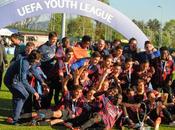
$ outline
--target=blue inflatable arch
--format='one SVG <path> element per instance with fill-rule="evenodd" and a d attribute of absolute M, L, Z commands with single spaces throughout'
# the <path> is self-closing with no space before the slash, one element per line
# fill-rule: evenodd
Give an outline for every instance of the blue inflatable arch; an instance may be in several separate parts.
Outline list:
<path fill-rule="evenodd" d="M 148 40 L 144 33 L 128 18 L 120 12 L 117 10 L 99 1 L 95 0 L 10 0 L 7 4 L 1 5 L 0 10 L 0 17 L 1 19 L 0 24 L 0 28 L 1 28 L 15 22 L 24 20 L 25 19 L 30 17 L 37 16 L 43 14 L 49 14 L 58 12 L 61 13 L 65 13 L 76 14 L 89 17 L 105 24 L 111 27 L 119 32 L 128 39 L 132 38 L 130 37 L 134 37 L 138 40 L 139 46 L 138 44 L 139 49 L 144 47 L 144 43 L 147 39 Z"/>

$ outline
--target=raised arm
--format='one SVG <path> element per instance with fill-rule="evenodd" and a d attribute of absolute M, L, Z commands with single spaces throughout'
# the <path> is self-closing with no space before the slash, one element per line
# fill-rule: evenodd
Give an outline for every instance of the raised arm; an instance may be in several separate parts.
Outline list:
<path fill-rule="evenodd" d="M 73 75 L 74 77 L 74 85 L 79 85 L 79 79 L 84 70 L 88 68 L 88 64 L 84 64 L 84 66 L 83 66 L 78 70 L 79 69 L 75 70 L 75 71 Z"/>
<path fill-rule="evenodd" d="M 107 69 L 104 73 L 100 79 L 99 83 L 97 87 L 97 91 L 101 90 L 102 85 L 104 82 L 109 73 L 111 73 L 111 70 L 109 69 Z"/>
<path fill-rule="evenodd" d="M 68 91 L 67 85 L 68 81 L 72 78 L 72 75 L 67 75 L 63 80 L 63 84 L 62 82 L 63 88 L 63 92 Z"/>

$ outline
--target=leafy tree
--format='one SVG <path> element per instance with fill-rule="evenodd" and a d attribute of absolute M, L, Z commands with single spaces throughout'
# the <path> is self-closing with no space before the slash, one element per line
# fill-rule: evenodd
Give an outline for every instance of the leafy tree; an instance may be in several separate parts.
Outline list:
<path fill-rule="evenodd" d="M 102 23 L 98 21 L 96 21 L 95 33 L 96 35 L 95 36 L 95 40 L 102 39 L 100 38 L 105 39 L 105 28 L 107 28 L 106 25 L 105 25 Z"/>
<path fill-rule="evenodd" d="M 152 31 L 157 32 L 159 32 L 161 27 L 161 23 L 156 19 L 151 20 L 151 18 L 147 23 L 148 29 L 149 27 Z"/>
<path fill-rule="evenodd" d="M 165 36 L 168 35 L 166 36 L 170 39 L 170 43 L 168 43 L 170 46 L 175 47 L 175 20 L 170 20 L 170 21 L 166 23 L 163 29 L 164 32 L 167 32 L 163 35 Z"/>
<path fill-rule="evenodd" d="M 133 21 L 143 32 L 149 39 L 154 45 L 156 47 L 160 47 L 160 26 L 161 28 L 160 23 L 157 19 L 155 19 L 151 20 L 151 19 L 147 22 L 146 23 L 143 21 L 138 21 L 134 19 Z"/>
<path fill-rule="evenodd" d="M 95 27 L 95 32 L 96 36 L 95 34 L 95 40 L 101 39 L 101 38 L 106 40 L 110 40 L 112 36 L 113 35 L 109 36 L 108 34 L 110 33 L 108 31 L 112 32 L 112 29 L 106 25 L 98 21 L 94 21 L 96 22 Z M 109 0 L 98 0 L 104 3 L 109 5 Z"/>
<path fill-rule="evenodd" d="M 55 31 L 60 33 L 61 32 L 62 18 L 62 14 L 58 13 L 54 13 L 56 14 L 52 14 L 50 19 L 49 24 L 48 31 Z"/>
<path fill-rule="evenodd" d="M 138 21 L 134 19 L 132 20 L 143 32 L 145 28 L 146 30 L 147 26 L 144 22 L 145 21 Z"/>
<path fill-rule="evenodd" d="M 95 35 L 93 29 L 94 31 L 94 26 L 93 28 L 94 23 L 93 22 L 90 18 L 81 16 L 77 16 L 77 17 L 68 21 L 67 28 L 67 35 L 73 37 L 71 36 L 76 37 L 80 37 L 84 35 L 88 35 L 93 36 Z"/>
<path fill-rule="evenodd" d="M 162 35 L 163 43 L 162 45 L 165 46 L 169 47 L 173 47 L 172 40 L 170 33 L 168 31 L 164 31 Z M 174 47 L 175 47 L 175 46 L 174 45 Z"/>

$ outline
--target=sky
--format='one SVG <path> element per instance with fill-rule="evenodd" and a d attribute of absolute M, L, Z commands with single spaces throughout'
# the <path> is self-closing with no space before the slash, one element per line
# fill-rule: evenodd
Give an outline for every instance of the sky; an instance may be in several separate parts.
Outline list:
<path fill-rule="evenodd" d="M 110 2 L 110 7 L 111 5 L 114 9 L 115 8 L 125 15 L 131 19 L 142 20 L 146 22 L 147 21 L 150 19 L 152 19 L 156 18 L 163 23 L 163 24 L 171 19 L 175 19 L 175 0 L 109 0 Z"/>
<path fill-rule="evenodd" d="M 160 22 L 164 23 L 163 24 L 171 19 L 175 19 L 175 0 L 109 0 L 111 6 L 116 9 L 118 10 L 125 15 L 131 19 L 142 20 L 146 22 L 147 21 L 150 19 L 152 19 L 157 18 Z M 16 1 L 14 0 L 0 0 L 0 6 L 9 2 Z M 45 17 L 41 17 L 41 21 L 49 19 L 46 17 L 48 16 L 43 16 Z"/>

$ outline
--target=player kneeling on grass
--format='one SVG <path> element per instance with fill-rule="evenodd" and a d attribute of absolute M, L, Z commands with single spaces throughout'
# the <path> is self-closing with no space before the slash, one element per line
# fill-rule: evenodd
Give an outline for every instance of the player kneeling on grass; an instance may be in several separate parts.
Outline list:
<path fill-rule="evenodd" d="M 41 54 L 38 52 L 33 50 L 29 55 L 27 58 L 22 58 L 19 60 L 13 62 L 7 70 L 7 71 L 4 77 L 4 82 L 7 87 L 12 94 L 13 113 L 13 114 L 12 118 L 8 118 L 7 122 L 14 125 L 20 122 L 18 122 L 24 104 L 26 100 L 29 96 L 29 93 L 33 94 L 37 100 L 39 99 L 39 95 L 38 94 L 35 90 L 36 89 L 32 88 L 27 79 L 27 75 L 29 74 L 31 67 L 32 66 L 39 63 L 41 58 Z"/>
<path fill-rule="evenodd" d="M 64 97 L 63 95 L 60 105 L 58 106 L 56 111 L 51 111 L 45 110 L 45 112 L 43 112 L 43 110 L 36 112 L 38 113 L 26 114 L 21 117 L 25 118 L 23 117 L 31 118 L 29 117 L 33 117 L 37 118 L 33 120 L 34 123 L 32 124 L 37 125 L 44 125 L 48 124 L 52 125 L 57 124 L 65 124 L 64 121 L 74 118 L 80 115 L 82 111 L 83 103 L 81 98 L 82 92 L 82 87 L 81 87 L 78 85 L 73 87 L 73 91 L 68 91 L 67 87 L 67 83 L 70 78 L 68 75 L 63 84 L 64 93 Z M 45 122 L 40 122 L 43 121 Z M 36 122 L 38 123 L 35 123 Z"/>
<path fill-rule="evenodd" d="M 146 112 L 146 117 L 145 121 L 146 121 L 148 125 L 153 126 L 156 130 L 159 129 L 159 125 L 162 123 L 167 124 L 171 124 L 173 122 L 172 117 L 170 113 L 160 98 L 156 99 L 156 97 L 154 93 L 155 92 L 148 92 L 148 100 L 145 100 L 144 102 L 146 106 L 147 111 Z"/>

